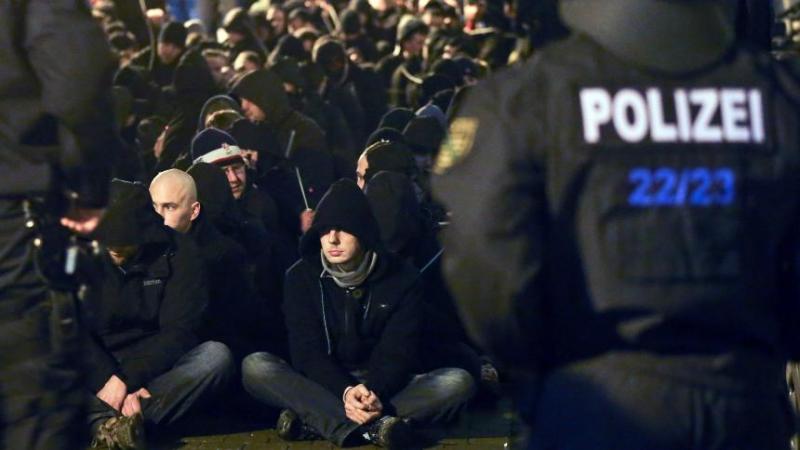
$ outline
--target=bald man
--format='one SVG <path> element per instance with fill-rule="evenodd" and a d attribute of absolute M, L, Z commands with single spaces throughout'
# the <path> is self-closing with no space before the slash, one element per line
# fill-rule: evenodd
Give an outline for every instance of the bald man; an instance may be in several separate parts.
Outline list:
<path fill-rule="evenodd" d="M 201 206 L 197 199 L 197 191 L 195 183 L 192 177 L 183 171 L 176 169 L 169 169 L 158 174 L 152 181 L 149 188 L 155 211 L 164 218 L 165 225 L 183 234 L 188 233 L 193 223 L 200 215 Z"/>

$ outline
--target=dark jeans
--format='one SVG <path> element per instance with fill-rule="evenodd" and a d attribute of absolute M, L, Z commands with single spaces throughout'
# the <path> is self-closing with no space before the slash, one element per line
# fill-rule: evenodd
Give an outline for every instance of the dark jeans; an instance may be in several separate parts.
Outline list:
<path fill-rule="evenodd" d="M 72 296 L 48 291 L 44 283 L 38 276 L 32 264 L 32 234 L 25 228 L 20 201 L 0 200 L 0 449 L 78 449 L 85 440 L 86 429 L 84 420 L 82 378 L 80 372 L 80 338 L 76 309 Z"/>
<path fill-rule="evenodd" d="M 541 450 L 788 450 L 792 424 L 787 394 L 783 392 L 757 392 L 739 393 L 680 382 L 658 375 L 625 369 L 601 362 L 582 367 L 557 370 L 545 379 L 537 406 L 529 448 Z"/>
<path fill-rule="evenodd" d="M 227 388 L 235 372 L 233 357 L 228 347 L 221 343 L 208 341 L 195 348 L 179 359 L 171 370 L 157 377 L 145 386 L 153 397 L 142 402 L 143 415 L 147 424 L 154 425 L 170 425 L 185 415 L 191 408 L 209 400 Z M 94 430 L 107 419 L 119 414 L 108 405 L 92 394 L 89 409 L 89 422 Z"/>
<path fill-rule="evenodd" d="M 258 400 L 273 407 L 290 409 L 325 438 L 341 446 L 347 438 L 359 425 L 346 417 L 341 396 L 332 393 L 320 385 L 298 373 L 284 360 L 265 352 L 258 352 L 245 357 L 242 366 L 244 389 Z M 463 369 L 446 368 L 415 376 L 406 387 L 394 396 L 390 402 L 399 417 L 408 418 L 420 421 L 433 421 L 452 417 L 471 397 L 475 390 L 475 380 Z"/>

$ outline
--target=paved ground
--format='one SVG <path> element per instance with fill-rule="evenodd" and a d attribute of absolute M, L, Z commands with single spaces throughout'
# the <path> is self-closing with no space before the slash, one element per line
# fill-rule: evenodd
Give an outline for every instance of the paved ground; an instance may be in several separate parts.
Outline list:
<path fill-rule="evenodd" d="M 168 441 L 156 443 L 153 450 L 176 450 L 180 449 L 205 450 L 290 450 L 312 449 L 317 450 L 338 448 L 324 441 L 287 443 L 279 438 L 269 424 L 254 418 L 243 419 L 234 424 L 224 417 L 208 418 L 194 420 L 187 432 L 181 433 Z M 458 421 L 448 426 L 427 429 L 422 432 L 430 443 L 423 448 L 455 450 L 461 449 L 484 450 L 501 450 L 509 448 L 510 436 L 516 435 L 518 424 L 507 399 L 502 399 L 494 407 L 472 408 L 461 415 Z M 378 448 L 372 446 L 354 447 L 361 450 Z"/>

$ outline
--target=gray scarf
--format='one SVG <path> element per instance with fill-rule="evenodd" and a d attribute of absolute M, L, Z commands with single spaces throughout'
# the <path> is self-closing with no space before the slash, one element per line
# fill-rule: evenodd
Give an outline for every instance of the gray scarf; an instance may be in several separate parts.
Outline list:
<path fill-rule="evenodd" d="M 377 255 L 374 251 L 369 251 L 365 254 L 361 263 L 354 271 L 346 271 L 342 269 L 342 265 L 338 264 L 332 264 L 325 258 L 324 251 L 320 250 L 320 255 L 321 261 L 323 268 L 323 273 L 327 272 L 338 286 L 342 288 L 349 288 L 359 286 L 366 280 L 373 270 L 376 264 L 377 259 Z"/>

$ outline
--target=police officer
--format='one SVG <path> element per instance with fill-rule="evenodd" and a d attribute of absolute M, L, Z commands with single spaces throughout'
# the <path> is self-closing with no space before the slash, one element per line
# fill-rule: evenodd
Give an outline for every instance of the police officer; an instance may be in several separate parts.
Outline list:
<path fill-rule="evenodd" d="M 530 447 L 537 449 L 761 449 L 788 449 L 790 426 L 783 370 L 787 359 L 800 356 L 795 260 L 800 212 L 800 117 L 795 80 L 783 68 L 735 43 L 730 2 L 710 0 L 561 0 L 561 15 L 574 34 L 541 50 L 536 57 L 477 86 L 457 111 L 436 164 L 435 193 L 453 213 L 445 238 L 445 275 L 476 338 L 490 350 L 539 374 L 538 392 L 527 399 L 532 425 Z"/>
<path fill-rule="evenodd" d="M 56 276 L 53 266 L 73 273 L 75 258 L 65 256 L 55 204 L 70 204 L 51 200 L 68 198 L 73 208 L 64 210 L 60 223 L 78 233 L 90 233 L 99 222 L 107 196 L 109 169 L 117 145 L 108 94 L 112 66 L 110 52 L 84 1 L 76 0 L 0 0 L 0 173 L 0 449 L 81 449 L 83 389 L 77 365 L 79 350 L 75 304 L 63 288 L 70 283 L 63 278 L 58 289 L 51 288 L 43 275 Z"/>

